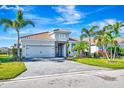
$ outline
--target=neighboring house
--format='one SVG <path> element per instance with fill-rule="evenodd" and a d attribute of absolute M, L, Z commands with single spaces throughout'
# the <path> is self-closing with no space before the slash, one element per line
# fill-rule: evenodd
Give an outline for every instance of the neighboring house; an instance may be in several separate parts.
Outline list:
<path fill-rule="evenodd" d="M 70 45 L 69 49 L 72 50 L 74 45 L 77 41 L 78 43 L 78 40 L 71 38 L 70 39 L 70 34 L 71 32 L 67 30 L 60 29 L 56 29 L 50 32 L 45 32 L 29 35 L 21 37 L 21 41 L 22 53 L 22 57 L 28 58 L 39 57 L 66 57 L 67 52 L 66 43 L 69 42 L 70 44 Z M 69 55 L 73 56 L 73 51 L 71 51 L 71 54 Z"/>
<path fill-rule="evenodd" d="M 8 53 L 9 49 L 8 47 L 1 47 L 0 49 L 0 53 Z"/>
<path fill-rule="evenodd" d="M 103 49 L 100 45 L 99 47 L 95 45 L 97 44 L 95 43 L 93 38 L 91 38 L 91 53 L 94 53 L 98 51 L 98 50 L 102 50 Z M 124 47 L 124 37 L 119 37 L 115 40 L 117 41 L 119 46 Z M 88 42 L 89 44 L 89 41 L 87 37 L 86 39 L 82 40 Z"/>
<path fill-rule="evenodd" d="M 124 37 L 119 37 L 118 39 L 117 37 L 117 43 L 118 41 L 119 46 L 124 47 Z"/>
<path fill-rule="evenodd" d="M 103 49 L 100 45 L 99 47 L 95 45 L 97 44 L 94 42 L 94 38 L 91 38 L 91 53 L 94 53 L 98 51 L 98 50 L 102 50 Z M 115 40 L 117 41 L 119 46 L 124 47 L 124 37 L 120 37 Z M 89 41 L 87 37 L 86 39 L 82 40 L 88 42 L 89 44 Z"/>
<path fill-rule="evenodd" d="M 95 45 L 97 44 L 95 43 L 93 38 L 91 38 L 91 53 L 94 53 L 96 52 L 101 48 Z M 89 38 L 85 38 L 85 39 L 82 40 L 89 43 L 90 43 L 89 40 Z"/>

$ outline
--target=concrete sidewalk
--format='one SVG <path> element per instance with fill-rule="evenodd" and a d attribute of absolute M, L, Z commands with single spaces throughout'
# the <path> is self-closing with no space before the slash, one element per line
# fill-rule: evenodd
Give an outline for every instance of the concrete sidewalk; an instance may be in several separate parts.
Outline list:
<path fill-rule="evenodd" d="M 104 71 L 96 71 L 95 73 L 95 71 L 84 73 L 80 72 L 76 73 L 64 74 L 54 75 L 48 76 L 48 75 L 43 77 L 43 76 L 22 79 L 18 79 L 5 82 L 0 82 L 0 87 L 7 88 L 52 88 L 50 87 L 55 88 L 64 88 L 62 87 L 68 88 L 72 87 L 74 88 L 78 87 L 77 88 L 81 87 L 96 88 L 123 88 L 124 86 L 124 71 L 123 69 L 121 70 Z"/>

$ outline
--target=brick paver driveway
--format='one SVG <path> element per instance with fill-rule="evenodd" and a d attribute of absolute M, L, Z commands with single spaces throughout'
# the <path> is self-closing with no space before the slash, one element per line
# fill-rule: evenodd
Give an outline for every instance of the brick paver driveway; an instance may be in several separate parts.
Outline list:
<path fill-rule="evenodd" d="M 56 74 L 67 73 L 78 72 L 89 71 L 108 70 L 108 69 L 96 67 L 95 66 L 91 66 L 87 65 L 74 62 L 65 60 L 60 61 L 62 60 L 55 60 L 57 61 L 53 60 L 55 61 L 50 60 L 46 59 L 48 60 L 35 61 L 31 62 L 33 61 L 29 62 L 25 62 L 26 68 L 27 66 L 27 71 L 23 73 L 19 76 L 16 78 L 29 77 L 35 76 L 46 75 L 51 75 Z"/>

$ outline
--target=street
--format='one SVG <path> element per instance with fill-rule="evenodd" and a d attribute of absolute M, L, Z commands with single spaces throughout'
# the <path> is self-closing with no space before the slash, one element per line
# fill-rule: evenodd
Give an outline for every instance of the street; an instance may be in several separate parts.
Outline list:
<path fill-rule="evenodd" d="M 112 70 L 110 71 L 96 71 L 80 72 L 76 72 L 63 74 L 49 75 L 34 77 L 24 78 L 16 79 L 5 81 L 1 81 L 0 83 L 0 87 L 3 88 L 73 88 L 71 87 L 76 88 L 115 88 L 113 87 L 118 88 L 123 88 L 124 86 L 124 70 Z"/>

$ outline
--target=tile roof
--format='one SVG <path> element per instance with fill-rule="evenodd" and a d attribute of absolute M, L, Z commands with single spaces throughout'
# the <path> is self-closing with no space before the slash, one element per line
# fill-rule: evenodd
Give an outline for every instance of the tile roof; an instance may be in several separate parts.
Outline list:
<path fill-rule="evenodd" d="M 73 38 L 69 38 L 69 41 L 80 41 L 77 39 Z"/>
<path fill-rule="evenodd" d="M 50 37 L 50 32 L 41 32 L 43 33 L 31 34 L 33 35 L 22 36 L 21 38 L 36 39 L 52 39 L 52 37 Z"/>
<path fill-rule="evenodd" d="M 90 43 L 89 40 L 89 38 L 85 38 L 85 39 L 82 40 L 89 43 Z M 94 39 L 95 38 L 91 38 L 91 44 L 95 44 Z"/>
<path fill-rule="evenodd" d="M 118 44 L 119 43 L 123 43 L 124 41 L 124 37 L 120 37 L 118 38 L 117 39 Z"/>
<path fill-rule="evenodd" d="M 61 32 L 66 33 L 64 32 L 69 33 L 71 32 L 69 30 L 61 29 L 57 28 L 59 29 L 55 29 L 52 31 L 57 32 Z"/>

